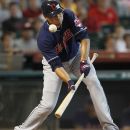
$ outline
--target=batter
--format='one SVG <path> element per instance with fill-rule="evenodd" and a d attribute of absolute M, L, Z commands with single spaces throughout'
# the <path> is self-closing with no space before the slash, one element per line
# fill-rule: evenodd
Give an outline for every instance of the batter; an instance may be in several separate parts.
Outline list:
<path fill-rule="evenodd" d="M 57 1 L 48 0 L 44 0 L 41 7 L 43 14 L 46 19 L 46 21 L 42 27 L 38 35 L 37 44 L 43 56 L 42 64 L 43 64 L 44 83 L 43 84 L 43 93 L 42 98 L 39 104 L 31 113 L 25 121 L 20 126 L 16 126 L 13 130 L 36 130 L 44 121 L 53 110 L 55 108 L 62 85 L 62 81 L 66 82 L 69 90 L 75 89 L 74 83 L 69 74 L 71 72 L 78 78 L 83 73 L 86 75 L 83 81 L 86 85 L 86 89 L 88 89 L 96 112 L 101 125 L 103 130 L 118 130 L 118 127 L 114 123 L 111 117 L 109 109 L 105 95 L 102 87 L 97 77 L 96 72 L 94 66 L 90 62 L 89 58 L 90 42 L 88 35 L 88 31 L 86 27 L 84 27 L 80 21 L 73 12 L 68 9 L 62 9 L 60 5 Z M 57 31 L 53 33 L 49 31 L 49 24 L 53 24 L 57 26 Z"/>

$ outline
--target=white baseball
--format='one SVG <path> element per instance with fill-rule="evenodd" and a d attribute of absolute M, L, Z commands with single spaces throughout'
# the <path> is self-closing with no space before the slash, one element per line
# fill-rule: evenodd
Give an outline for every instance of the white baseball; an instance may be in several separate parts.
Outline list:
<path fill-rule="evenodd" d="M 49 25 L 49 31 L 52 32 L 56 32 L 57 30 L 57 26 L 53 24 Z"/>

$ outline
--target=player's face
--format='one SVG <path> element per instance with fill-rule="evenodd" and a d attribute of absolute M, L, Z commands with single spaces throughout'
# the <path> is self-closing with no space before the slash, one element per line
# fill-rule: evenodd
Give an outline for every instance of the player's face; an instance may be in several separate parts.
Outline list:
<path fill-rule="evenodd" d="M 50 24 L 54 24 L 58 27 L 62 25 L 63 19 L 63 13 L 61 13 L 56 16 L 51 18 L 47 18 L 47 19 L 49 23 Z"/>

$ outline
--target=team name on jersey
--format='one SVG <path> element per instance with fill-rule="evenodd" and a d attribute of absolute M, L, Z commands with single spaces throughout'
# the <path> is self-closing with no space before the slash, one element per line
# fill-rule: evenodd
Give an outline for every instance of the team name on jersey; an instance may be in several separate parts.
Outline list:
<path fill-rule="evenodd" d="M 63 34 L 63 42 L 62 40 L 59 44 L 58 42 L 55 48 L 55 49 L 57 53 L 57 54 L 61 52 L 64 48 L 67 49 L 67 44 L 70 42 L 68 42 L 73 36 L 73 34 L 70 29 L 67 29 Z"/>

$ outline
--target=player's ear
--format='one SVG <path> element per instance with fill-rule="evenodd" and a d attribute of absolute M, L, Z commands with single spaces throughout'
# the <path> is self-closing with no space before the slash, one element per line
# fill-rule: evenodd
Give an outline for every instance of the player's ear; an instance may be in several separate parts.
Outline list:
<path fill-rule="evenodd" d="M 49 22 L 49 18 L 47 17 L 44 18 Z"/>

